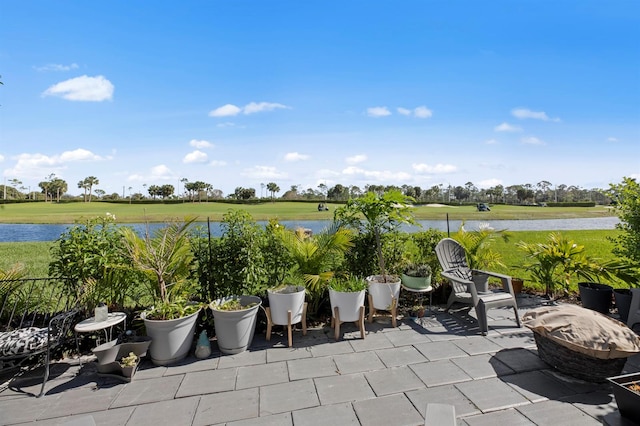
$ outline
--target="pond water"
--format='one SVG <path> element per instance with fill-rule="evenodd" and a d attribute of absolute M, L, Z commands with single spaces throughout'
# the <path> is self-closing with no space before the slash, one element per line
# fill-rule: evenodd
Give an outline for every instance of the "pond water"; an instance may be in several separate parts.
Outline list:
<path fill-rule="evenodd" d="M 469 230 L 477 229 L 483 222 L 496 229 L 507 229 L 513 231 L 549 231 L 614 229 L 619 220 L 617 217 L 602 217 L 598 218 L 560 219 L 528 220 L 465 221 L 465 228 Z M 65 224 L 0 224 L 0 242 L 55 241 L 71 225 Z M 462 222 L 458 220 L 445 221 L 447 220 L 421 220 L 422 229 L 433 228 L 438 230 L 456 232 Z M 315 233 L 319 232 L 330 224 L 330 221 L 281 221 L 283 225 L 290 228 L 302 227 L 310 229 Z M 213 236 L 220 236 L 222 232 L 220 223 L 211 221 L 211 231 Z M 142 234 L 145 229 L 145 224 L 127 224 Z M 407 226 L 402 229 L 408 232 L 415 232 L 421 229 L 414 226 Z M 150 230 L 163 226 L 163 224 L 149 224 Z M 263 225 L 267 222 L 257 222 Z M 202 227 L 207 224 L 197 224 Z"/>

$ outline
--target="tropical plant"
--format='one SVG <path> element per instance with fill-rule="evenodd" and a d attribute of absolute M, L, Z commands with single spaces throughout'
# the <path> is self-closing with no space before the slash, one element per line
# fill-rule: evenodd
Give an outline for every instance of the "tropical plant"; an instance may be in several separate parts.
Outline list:
<path fill-rule="evenodd" d="M 359 277 L 352 275 L 346 275 L 348 276 L 336 277 L 330 280 L 329 284 L 329 288 L 335 291 L 342 292 L 357 292 L 361 291 L 366 290 L 367 286 L 366 281 Z"/>
<path fill-rule="evenodd" d="M 67 294 L 79 298 L 90 311 L 97 302 L 104 301 L 111 305 L 135 304 L 136 295 L 139 288 L 140 278 L 137 273 L 129 268 L 123 240 L 114 216 L 108 213 L 106 215 L 81 220 L 64 232 L 52 247 L 52 261 L 49 265 L 49 275 L 65 282 Z"/>
<path fill-rule="evenodd" d="M 279 235 L 294 265 L 289 269 L 289 277 L 295 280 L 302 279 L 309 295 L 309 314 L 312 315 L 316 313 L 323 294 L 330 279 L 334 276 L 336 268 L 342 263 L 344 254 L 352 245 L 352 232 L 348 229 L 341 227 L 336 221 L 316 235 L 310 235 L 301 228 L 294 230 L 280 228 Z"/>
<path fill-rule="evenodd" d="M 142 238 L 132 228 L 120 228 L 125 244 L 125 248 L 132 266 L 146 275 L 149 295 L 154 299 L 155 304 L 147 313 L 147 318 L 158 319 L 172 319 L 181 317 L 197 311 L 201 306 L 188 304 L 187 299 L 192 290 L 188 278 L 193 257 L 188 236 L 188 228 L 197 218 L 185 218 L 183 222 L 175 221 L 169 222 L 165 227 L 156 229 L 151 236 L 148 228 Z"/>
<path fill-rule="evenodd" d="M 496 230 L 487 223 L 480 224 L 479 229 L 470 231 L 466 230 L 463 222 L 457 232 L 452 236 L 465 250 L 468 265 L 470 269 L 489 269 L 498 266 L 505 266 L 502 262 L 500 254 L 491 248 L 491 244 L 495 239 L 500 238 L 507 243 L 511 235 L 507 230 Z"/>
<path fill-rule="evenodd" d="M 398 190 L 391 190 L 379 195 L 373 191 L 368 192 L 362 197 L 348 200 L 346 204 L 334 211 L 334 220 L 355 228 L 360 232 L 372 234 L 375 242 L 375 250 L 378 262 L 379 271 L 386 283 L 388 278 L 385 257 L 383 253 L 382 235 L 397 229 L 403 224 L 415 224 L 412 204 L 415 200 L 411 197 L 407 196 Z"/>
<path fill-rule="evenodd" d="M 248 212 L 241 210 L 229 210 L 223 217 L 221 224 L 222 234 L 219 238 L 211 238 L 210 234 L 201 234 L 192 240 L 192 247 L 196 262 L 195 278 L 199 281 L 203 298 L 211 300 L 234 295 L 251 294 L 261 294 L 270 286 L 283 280 L 291 264 L 288 253 L 282 246 L 280 238 L 275 235 L 282 226 L 272 221 L 265 229 L 256 223 Z"/>
<path fill-rule="evenodd" d="M 620 219 L 620 223 L 615 226 L 620 230 L 621 234 L 612 239 L 616 244 L 612 252 L 637 268 L 640 268 L 640 184 L 636 179 L 624 177 L 622 183 L 616 184 L 610 184 L 610 188 L 607 193 L 615 202 L 616 213 Z"/>
<path fill-rule="evenodd" d="M 527 261 L 522 267 L 530 273 L 533 281 L 543 285 L 547 296 L 554 296 L 559 287 L 567 291 L 574 278 L 581 278 L 590 281 L 599 281 L 603 279 L 619 279 L 627 283 L 637 281 L 637 276 L 628 264 L 618 260 L 602 261 L 594 257 L 588 256 L 583 245 L 579 245 L 572 240 L 563 237 L 561 233 L 551 233 L 545 243 L 527 243 L 520 241 L 516 247 L 526 252 Z"/>

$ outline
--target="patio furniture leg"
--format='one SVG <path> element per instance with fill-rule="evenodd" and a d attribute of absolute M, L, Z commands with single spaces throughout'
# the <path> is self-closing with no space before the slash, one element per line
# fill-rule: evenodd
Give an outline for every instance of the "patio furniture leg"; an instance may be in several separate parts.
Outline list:
<path fill-rule="evenodd" d="M 373 305 L 373 299 L 371 294 L 369 294 L 368 297 L 369 305 L 369 309 L 368 322 L 371 323 L 373 322 L 373 316 L 375 315 L 376 311 Z"/>
<path fill-rule="evenodd" d="M 287 326 L 288 344 L 289 347 L 292 347 L 292 314 L 291 310 L 288 310 L 287 316 L 288 320 Z"/>
<path fill-rule="evenodd" d="M 335 319 L 334 324 L 334 339 L 337 341 L 339 339 L 340 331 L 340 325 L 339 308 L 335 306 L 334 311 L 334 315 Z"/>
<path fill-rule="evenodd" d="M 303 336 L 306 336 L 307 332 L 307 324 L 306 320 L 307 310 L 307 302 L 305 302 L 303 306 L 302 320 L 302 324 Z"/>
<path fill-rule="evenodd" d="M 392 320 L 392 327 L 397 327 L 397 300 L 394 296 L 394 298 L 392 298 L 391 310 Z"/>
<path fill-rule="evenodd" d="M 360 314 L 358 324 L 359 330 L 360 328 L 361 338 L 364 339 L 365 337 L 365 329 L 364 324 L 365 310 L 364 306 L 361 306 L 360 309 Z"/>
<path fill-rule="evenodd" d="M 267 320 L 266 341 L 270 341 L 273 323 L 272 322 L 271 316 L 270 309 L 271 308 L 267 307 L 265 309 Z"/>

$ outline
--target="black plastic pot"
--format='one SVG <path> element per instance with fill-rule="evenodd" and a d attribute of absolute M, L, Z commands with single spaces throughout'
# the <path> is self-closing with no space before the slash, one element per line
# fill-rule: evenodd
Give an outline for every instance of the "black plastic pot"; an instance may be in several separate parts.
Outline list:
<path fill-rule="evenodd" d="M 608 314 L 611 307 L 613 294 L 613 288 L 610 286 L 605 284 L 582 282 L 584 283 L 578 283 L 579 292 L 583 308 L 591 309 L 604 314 Z"/>
<path fill-rule="evenodd" d="M 615 303 L 621 321 L 625 323 L 627 322 L 629 314 L 632 297 L 631 289 L 614 289 L 613 291 Z"/>
<path fill-rule="evenodd" d="M 640 373 L 633 373 L 630 374 L 612 377 L 608 379 L 612 386 L 615 399 L 619 409 L 620 413 L 623 417 L 636 423 L 640 423 L 640 393 L 631 390 L 628 386 L 631 384 L 640 382 Z"/>

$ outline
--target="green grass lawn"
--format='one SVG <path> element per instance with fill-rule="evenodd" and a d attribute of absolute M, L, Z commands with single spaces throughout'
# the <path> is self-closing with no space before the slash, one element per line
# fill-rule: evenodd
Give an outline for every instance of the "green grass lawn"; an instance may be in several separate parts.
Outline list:
<path fill-rule="evenodd" d="M 160 222 L 173 218 L 182 218 L 186 216 L 197 216 L 201 222 L 209 218 L 213 221 L 221 221 L 224 213 L 232 209 L 243 209 L 250 213 L 255 220 L 267 220 L 273 218 L 281 220 L 330 220 L 333 216 L 333 211 L 341 205 L 328 203 L 329 211 L 318 212 L 316 203 L 288 202 L 266 202 L 254 204 L 234 204 L 213 202 L 165 204 L 125 204 L 101 202 L 88 203 L 75 202 L 71 203 L 49 203 L 39 202 L 8 204 L 0 206 L 0 223 L 57 223 L 70 224 L 81 218 L 104 216 L 108 212 L 115 215 L 118 223 Z M 539 207 L 500 205 L 492 206 L 491 212 L 477 212 L 475 206 L 453 206 L 439 207 L 423 205 L 415 207 L 415 217 L 419 220 L 445 220 L 448 213 L 450 220 L 548 219 L 567 218 L 602 217 L 614 215 L 610 208 L 599 206 L 587 208 L 583 207 Z"/>

